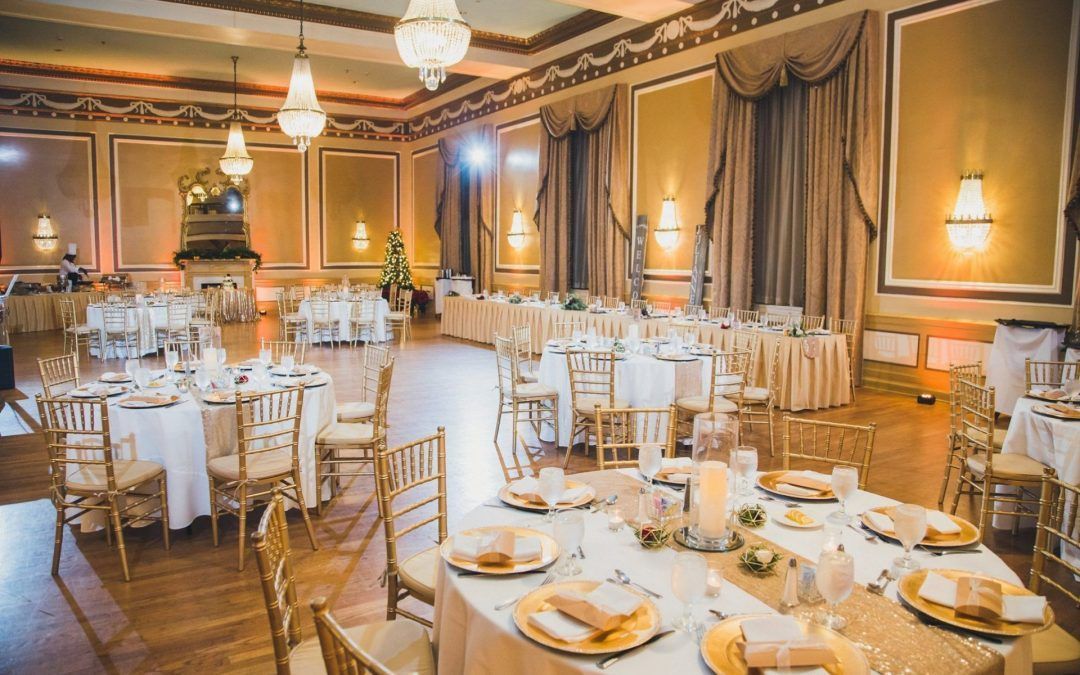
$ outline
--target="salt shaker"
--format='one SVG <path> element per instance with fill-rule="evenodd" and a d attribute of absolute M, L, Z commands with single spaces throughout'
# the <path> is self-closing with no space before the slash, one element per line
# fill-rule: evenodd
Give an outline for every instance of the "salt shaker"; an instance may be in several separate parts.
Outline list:
<path fill-rule="evenodd" d="M 789 608 L 797 606 L 799 603 L 798 591 L 799 581 L 799 572 L 797 560 L 791 556 L 785 575 L 782 593 L 780 601 L 780 606 Z"/>

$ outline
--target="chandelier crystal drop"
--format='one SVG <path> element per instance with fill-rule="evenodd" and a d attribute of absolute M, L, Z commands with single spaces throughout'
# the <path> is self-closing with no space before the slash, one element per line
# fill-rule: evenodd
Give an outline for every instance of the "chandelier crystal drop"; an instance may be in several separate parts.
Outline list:
<path fill-rule="evenodd" d="M 301 8 L 299 42 L 298 50 L 295 56 L 290 84 L 286 100 L 277 115 L 277 120 L 282 131 L 291 138 L 299 151 L 304 152 L 310 145 L 312 139 L 320 135 L 325 127 L 326 115 L 318 103 L 311 71 L 311 65 L 304 46 L 303 23 L 303 4 L 301 0 Z"/>
<path fill-rule="evenodd" d="M 247 151 L 242 129 L 237 101 L 237 56 L 233 56 L 234 95 L 233 118 L 230 127 L 226 151 L 219 160 L 220 170 L 229 177 L 232 183 L 239 185 L 253 168 L 253 160 Z"/>
<path fill-rule="evenodd" d="M 419 78 L 428 90 L 434 91 L 446 78 L 446 68 L 460 62 L 466 54 L 471 38 L 471 28 L 463 19 L 454 0 L 411 0 L 405 15 L 393 30 L 400 57 L 409 68 L 419 68 Z"/>

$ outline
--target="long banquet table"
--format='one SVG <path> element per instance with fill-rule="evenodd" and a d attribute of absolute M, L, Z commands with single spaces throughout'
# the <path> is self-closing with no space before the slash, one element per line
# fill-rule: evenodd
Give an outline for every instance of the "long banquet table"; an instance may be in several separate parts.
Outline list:
<path fill-rule="evenodd" d="M 82 316 L 90 300 L 90 292 L 73 292 L 71 293 L 43 293 L 24 295 L 12 295 L 6 298 L 7 324 L 10 333 L 20 333 L 62 329 L 59 300 L 68 299 L 75 301 L 76 316 Z"/>
<path fill-rule="evenodd" d="M 514 625 L 513 610 L 494 610 L 494 605 L 539 585 L 538 575 L 459 577 L 449 565 L 440 561 L 435 606 L 434 636 L 440 673 L 494 673 L 527 672 L 531 674 L 595 672 L 597 657 L 577 656 L 542 647 L 522 635 Z M 842 634 L 861 645 L 875 671 L 940 672 L 966 673 L 983 672 L 1030 673 L 1032 660 L 1030 637 L 1006 639 L 1000 644 L 965 638 L 951 632 L 923 625 L 896 601 L 896 583 L 886 589 L 886 599 L 875 597 L 859 587 L 838 609 L 850 622 Z M 681 614 L 681 605 L 670 589 L 670 567 L 678 545 L 651 551 L 642 548 L 627 527 L 615 534 L 608 529 L 606 514 L 584 511 L 583 572 L 572 580 L 604 580 L 617 567 L 664 597 L 656 601 L 664 627 Z M 696 641 L 682 631 L 622 659 L 614 670 L 627 673 L 708 673 Z M 705 600 L 708 607 L 730 613 L 775 613 L 779 594 L 774 597 L 769 582 L 728 566 L 720 598 Z M 877 577 L 901 551 L 897 545 L 869 542 L 845 528 L 842 541 L 855 560 L 855 582 L 860 587 Z M 957 568 L 985 573 L 1018 584 L 1020 580 L 996 554 L 983 547 L 980 554 L 936 557 L 921 552 L 914 555 L 924 568 Z M 815 562 L 824 538 L 822 530 L 794 530 L 770 521 L 752 533 L 803 558 Z M 492 525 L 514 525 L 552 532 L 539 515 L 486 504 L 466 514 L 454 531 Z M 574 478 L 593 485 L 601 496 L 618 492 L 620 506 L 631 509 L 641 483 L 629 470 L 574 474 Z M 849 513 L 896 502 L 879 495 L 861 491 L 849 499 Z M 836 503 L 802 505 L 804 511 L 821 520 L 836 507 Z M 758 502 L 773 516 L 787 510 L 782 503 Z M 734 553 L 705 555 L 709 558 L 738 555 Z M 795 607 L 796 616 L 811 608 Z"/>
<path fill-rule="evenodd" d="M 844 335 L 833 334 L 795 338 L 770 330 L 759 330 L 760 343 L 751 381 L 747 386 L 765 387 L 774 350 L 781 349 L 778 373 L 779 408 L 790 411 L 813 410 L 850 404 L 851 400 L 847 350 Z M 663 318 L 636 320 L 627 314 L 572 311 L 531 303 L 513 304 L 506 302 L 449 296 L 444 307 L 441 328 L 443 334 L 486 344 L 494 344 L 494 334 L 511 336 L 513 326 L 529 324 L 533 353 L 542 353 L 549 338 L 553 336 L 556 323 L 583 318 L 587 330 L 603 337 L 626 337 L 630 325 L 638 324 L 640 338 L 663 336 L 678 320 Z M 730 348 L 734 340 L 734 331 L 703 321 L 698 328 L 700 341 L 724 350 Z"/>

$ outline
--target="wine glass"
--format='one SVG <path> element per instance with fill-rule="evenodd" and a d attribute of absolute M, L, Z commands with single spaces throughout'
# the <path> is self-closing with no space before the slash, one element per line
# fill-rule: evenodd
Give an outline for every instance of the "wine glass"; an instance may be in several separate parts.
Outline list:
<path fill-rule="evenodd" d="M 758 466 L 758 453 L 755 447 L 748 446 L 738 446 L 732 451 L 733 463 L 735 469 L 741 480 L 738 489 L 738 494 L 744 496 L 750 495 L 752 491 L 752 481 Z"/>
<path fill-rule="evenodd" d="M 128 359 L 125 361 L 124 368 L 125 372 L 132 381 L 134 380 L 134 374 L 136 370 L 141 366 L 140 362 L 136 359 Z"/>
<path fill-rule="evenodd" d="M 179 361 L 179 351 L 170 349 L 166 351 L 165 357 L 167 374 L 167 378 L 170 383 L 174 381 L 175 368 Z"/>
<path fill-rule="evenodd" d="M 845 627 L 847 623 L 846 619 L 836 613 L 836 607 L 850 596 L 854 585 L 854 568 L 853 557 L 845 551 L 842 543 L 836 550 L 823 552 L 819 560 L 815 578 L 817 589 L 829 605 L 816 616 L 818 623 L 833 630 L 839 630 Z"/>
<path fill-rule="evenodd" d="M 295 359 L 294 355 L 290 354 L 283 354 L 281 357 L 281 365 L 285 372 L 291 374 L 293 370 L 295 363 Z"/>
<path fill-rule="evenodd" d="M 262 348 L 259 351 L 258 361 L 265 367 L 263 368 L 268 368 L 271 364 L 272 354 L 271 350 L 267 348 Z"/>
<path fill-rule="evenodd" d="M 205 367 L 199 367 L 195 372 L 194 380 L 196 385 L 200 390 L 205 391 L 208 389 L 211 383 L 212 379 L 210 374 Z"/>
<path fill-rule="evenodd" d="M 643 445 L 639 448 L 638 459 L 638 467 L 640 472 L 647 480 L 650 486 L 653 486 L 653 477 L 660 471 L 662 464 L 662 446 L 650 444 L 651 445 Z"/>
<path fill-rule="evenodd" d="M 694 618 L 693 610 L 694 603 L 704 598 L 707 584 L 708 568 L 707 560 L 700 553 L 688 552 L 681 552 L 676 555 L 672 566 L 671 579 L 671 584 L 673 592 L 678 599 L 683 602 L 683 612 L 681 616 L 673 621 L 673 626 L 694 636 L 699 624 Z"/>
<path fill-rule="evenodd" d="M 562 555 L 562 561 L 555 570 L 557 574 L 564 576 L 573 576 L 581 573 L 581 569 L 576 560 L 576 552 L 582 542 L 584 534 L 584 528 L 583 517 L 580 511 L 572 510 L 559 512 L 554 521 L 554 537 L 560 548 Z"/>
<path fill-rule="evenodd" d="M 828 516 L 843 524 L 848 524 L 852 520 L 846 509 L 847 500 L 858 490 L 858 473 L 855 467 L 845 466 L 837 466 L 832 469 L 831 484 L 832 490 L 839 500 L 840 509 Z"/>
<path fill-rule="evenodd" d="M 149 369 L 144 367 L 140 367 L 135 370 L 133 378 L 138 389 L 143 390 L 147 389 L 151 378 L 151 373 Z"/>
<path fill-rule="evenodd" d="M 926 509 L 921 506 L 913 504 L 904 504 L 897 507 L 893 513 L 894 530 L 897 538 L 904 547 L 904 556 L 894 559 L 894 565 L 898 570 L 902 570 L 901 574 L 919 569 L 919 563 L 911 558 L 911 554 L 913 547 L 922 541 L 927 531 Z"/>
<path fill-rule="evenodd" d="M 219 347 L 216 353 L 217 363 L 219 371 L 223 369 L 224 364 L 226 363 L 226 351 L 224 347 Z"/>
<path fill-rule="evenodd" d="M 557 505 L 565 490 L 565 477 L 563 469 L 558 467 L 545 467 L 540 470 L 538 478 L 539 488 L 539 495 L 548 506 L 548 512 L 544 519 L 549 523 L 554 520 Z"/>

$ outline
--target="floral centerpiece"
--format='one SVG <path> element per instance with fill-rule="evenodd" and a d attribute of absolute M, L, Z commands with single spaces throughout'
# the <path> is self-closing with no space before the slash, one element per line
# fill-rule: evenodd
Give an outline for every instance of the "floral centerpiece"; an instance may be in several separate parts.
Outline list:
<path fill-rule="evenodd" d="M 254 260 L 254 270 L 258 271 L 262 265 L 262 254 L 244 246 L 234 246 L 230 245 L 219 251 L 213 250 L 193 249 L 189 248 L 173 252 L 172 262 L 176 268 L 182 269 L 188 260 L 230 260 L 243 259 Z"/>
<path fill-rule="evenodd" d="M 784 335 L 791 337 L 804 337 L 808 334 L 802 327 L 800 322 L 795 322 L 784 329 Z"/>
<path fill-rule="evenodd" d="M 746 504 L 739 508 L 736 515 L 740 524 L 748 528 L 758 528 L 763 526 L 767 520 L 767 511 L 759 504 Z"/>
<path fill-rule="evenodd" d="M 514 293 L 509 296 L 508 300 L 507 300 L 509 304 L 522 304 L 523 300 L 522 296 L 518 293 Z"/>
<path fill-rule="evenodd" d="M 564 303 L 563 302 L 562 309 L 570 311 L 585 311 L 587 307 L 585 302 L 575 295 L 570 295 Z"/>
<path fill-rule="evenodd" d="M 776 565 L 784 556 L 766 545 L 762 544 L 757 544 L 751 546 L 739 556 L 739 564 L 754 574 L 764 575 L 772 573 Z"/>

